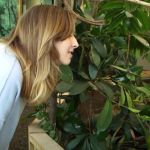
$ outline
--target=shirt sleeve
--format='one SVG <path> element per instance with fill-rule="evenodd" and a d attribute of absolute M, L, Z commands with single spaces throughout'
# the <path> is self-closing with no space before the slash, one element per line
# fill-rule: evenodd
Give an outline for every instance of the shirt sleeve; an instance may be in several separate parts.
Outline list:
<path fill-rule="evenodd" d="M 8 67 L 7 70 L 8 71 L 1 70 L 1 73 L 6 74 L 5 79 L 3 79 L 0 91 L 0 136 L 2 131 L 5 124 L 9 115 L 10 115 L 11 111 L 13 108 L 16 102 L 20 95 L 22 83 L 22 76 L 21 72 L 20 67 L 17 60 L 15 58 L 12 62 L 11 67 Z M 9 68 L 9 71 L 8 69 Z M 7 72 L 7 75 L 6 73 Z"/>

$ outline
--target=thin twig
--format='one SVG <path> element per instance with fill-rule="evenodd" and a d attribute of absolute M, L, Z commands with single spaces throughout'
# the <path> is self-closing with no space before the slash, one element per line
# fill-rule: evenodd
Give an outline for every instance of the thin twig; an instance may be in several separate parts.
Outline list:
<path fill-rule="evenodd" d="M 130 41 L 131 37 L 129 32 L 128 37 L 128 45 L 126 57 L 126 64 L 128 64 L 129 55 L 130 49 Z"/>
<path fill-rule="evenodd" d="M 86 18 L 81 16 L 74 11 L 68 3 L 68 1 L 67 0 L 63 0 L 65 7 L 73 14 L 80 20 L 93 25 L 104 25 L 104 22 L 106 21 L 102 20 L 90 20 Z"/>

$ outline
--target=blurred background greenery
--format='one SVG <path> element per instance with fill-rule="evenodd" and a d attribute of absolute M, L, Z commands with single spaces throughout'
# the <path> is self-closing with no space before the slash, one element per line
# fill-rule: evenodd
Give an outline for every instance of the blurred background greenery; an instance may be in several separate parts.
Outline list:
<path fill-rule="evenodd" d="M 10 0 L 4 1 L 6 0 L 0 0 L 0 37 L 2 37 L 9 33 L 9 32 L 14 26 L 16 22 L 17 18 L 17 0 Z"/>
<path fill-rule="evenodd" d="M 52 0 L 23 0 L 25 1 L 21 0 L 10 0 L 4 1 L 6 0 L 0 0 L 0 37 L 2 37 L 6 36 L 15 25 L 17 21 L 17 19 L 20 15 L 18 14 L 26 11 L 25 10 L 33 5 L 38 4 L 51 4 L 52 2 Z M 20 12 L 21 11 L 23 12 Z"/>

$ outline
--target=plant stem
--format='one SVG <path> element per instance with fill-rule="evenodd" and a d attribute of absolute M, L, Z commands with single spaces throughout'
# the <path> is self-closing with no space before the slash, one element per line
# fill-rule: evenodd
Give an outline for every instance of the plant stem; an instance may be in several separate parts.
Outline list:
<path fill-rule="evenodd" d="M 126 60 L 126 66 L 128 63 L 129 56 L 130 48 L 130 39 L 131 37 L 129 32 L 128 37 L 128 45 L 126 58 L 125 62 Z"/>
<path fill-rule="evenodd" d="M 127 0 L 125 1 L 130 2 L 144 6 L 148 8 L 150 8 L 150 3 L 139 0 Z"/>

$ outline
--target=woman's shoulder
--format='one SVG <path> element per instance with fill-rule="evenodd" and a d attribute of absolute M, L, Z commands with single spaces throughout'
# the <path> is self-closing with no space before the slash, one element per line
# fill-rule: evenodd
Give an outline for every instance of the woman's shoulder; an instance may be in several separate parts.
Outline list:
<path fill-rule="evenodd" d="M 0 91 L 1 91 L 8 79 L 8 78 L 12 78 L 12 83 L 14 82 L 21 83 L 22 81 L 22 72 L 21 67 L 18 60 L 17 59 L 15 55 L 7 45 L 3 44 L 0 43 L 0 84 L 1 82 L 0 87 Z"/>

